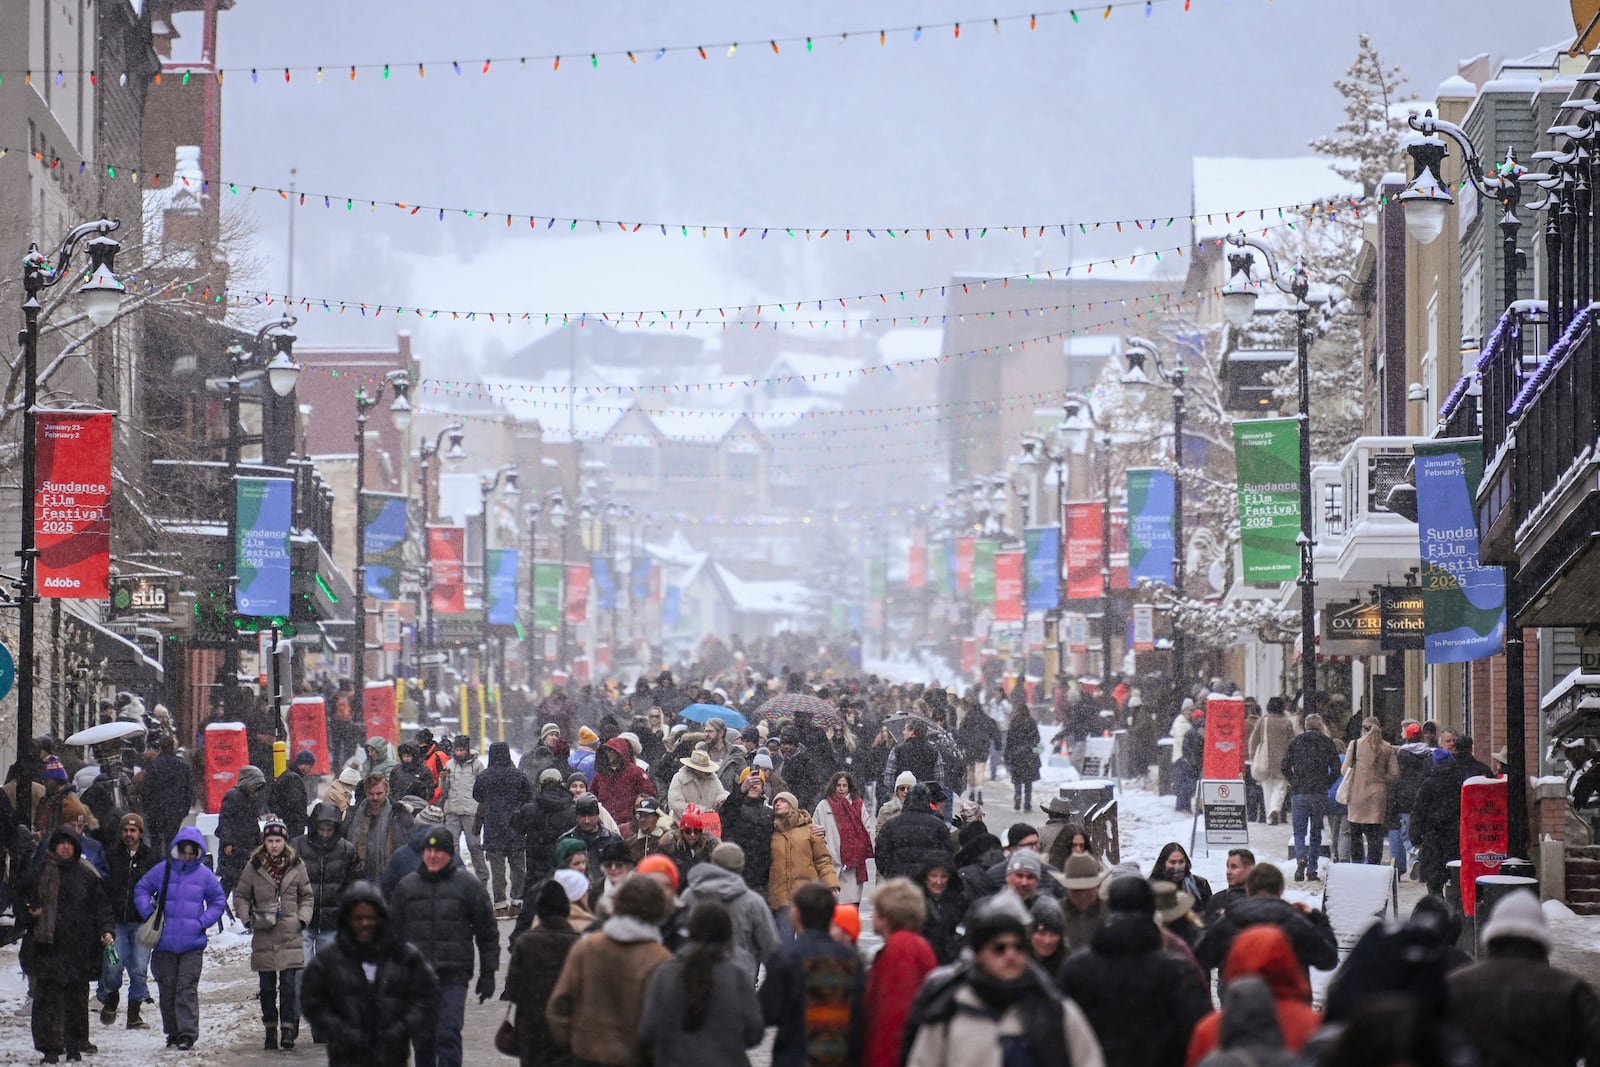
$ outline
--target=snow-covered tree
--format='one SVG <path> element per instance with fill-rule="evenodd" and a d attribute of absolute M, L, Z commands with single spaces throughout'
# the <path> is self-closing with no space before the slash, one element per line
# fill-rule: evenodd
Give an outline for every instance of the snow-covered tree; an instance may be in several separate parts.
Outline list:
<path fill-rule="evenodd" d="M 1309 144 L 1317 153 L 1333 157 L 1332 169 L 1347 179 L 1359 183 L 1366 197 L 1373 198 L 1384 174 L 1393 169 L 1393 159 L 1408 128 L 1406 121 L 1394 113 L 1394 105 L 1400 103 L 1398 92 L 1409 81 L 1399 66 L 1386 66 L 1366 34 L 1358 37 L 1358 54 L 1342 78 L 1335 79 L 1334 85 L 1344 100 L 1345 117 L 1331 134 L 1313 139 Z"/>

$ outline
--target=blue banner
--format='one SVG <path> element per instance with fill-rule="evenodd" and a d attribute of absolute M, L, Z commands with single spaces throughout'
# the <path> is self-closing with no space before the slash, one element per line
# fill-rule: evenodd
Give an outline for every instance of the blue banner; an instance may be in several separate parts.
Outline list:
<path fill-rule="evenodd" d="M 1142 579 L 1171 586 L 1174 580 L 1173 567 L 1175 552 L 1174 524 L 1175 495 L 1172 475 L 1165 471 L 1150 469 L 1130 469 L 1127 473 L 1128 528 L 1128 584 L 1136 590 Z"/>
<path fill-rule="evenodd" d="M 291 479 L 238 477 L 236 481 L 236 524 L 235 566 L 238 579 L 234 604 L 239 615 L 254 617 L 290 616 L 292 610 L 290 541 L 293 501 L 293 483 Z"/>
<path fill-rule="evenodd" d="M 634 559 L 632 565 L 629 598 L 630 604 L 635 606 L 642 605 L 648 600 L 650 592 L 650 578 L 652 563 L 651 559 L 647 556 Z"/>
<path fill-rule="evenodd" d="M 1028 611 L 1057 609 L 1060 605 L 1061 580 L 1060 567 L 1060 527 L 1029 527 L 1025 532 L 1025 561 L 1024 565 L 1025 603 Z"/>
<path fill-rule="evenodd" d="M 664 590 L 661 619 L 664 628 L 674 628 L 678 622 L 680 614 L 681 592 L 680 588 L 676 586 L 669 586 Z"/>
<path fill-rule="evenodd" d="M 504 549 L 489 549 L 487 553 L 486 604 L 487 622 L 492 625 L 514 626 L 517 621 L 517 586 L 519 555 L 517 548 Z"/>
<path fill-rule="evenodd" d="M 1463 438 L 1414 444 L 1424 626 L 1424 651 L 1427 664 L 1467 662 L 1495 655 L 1502 650 L 1506 619 L 1504 568 L 1480 565 L 1475 495 L 1482 472 L 1482 443 L 1478 438 Z"/>
<path fill-rule="evenodd" d="M 616 602 L 616 584 L 610 558 L 596 554 L 592 559 L 591 568 L 591 583 L 593 588 L 595 609 L 599 611 L 614 611 Z"/>
<path fill-rule="evenodd" d="M 407 532 L 407 499 L 402 495 L 364 491 L 362 495 L 364 567 L 366 597 L 397 601 L 400 597 L 400 575 L 404 562 L 404 544 Z"/>

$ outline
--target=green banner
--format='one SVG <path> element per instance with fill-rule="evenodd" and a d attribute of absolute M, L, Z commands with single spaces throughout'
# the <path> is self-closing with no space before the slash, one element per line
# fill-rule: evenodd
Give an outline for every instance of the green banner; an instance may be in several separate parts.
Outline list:
<path fill-rule="evenodd" d="M 553 632 L 557 630 L 560 624 L 561 588 L 562 567 L 560 563 L 550 562 L 539 562 L 534 564 L 533 593 L 534 627 L 539 630 Z"/>
<path fill-rule="evenodd" d="M 1299 422 L 1295 418 L 1238 421 L 1233 423 L 1244 582 L 1256 584 L 1276 584 L 1296 579 L 1300 568 L 1299 536 L 1301 519 L 1299 501 Z"/>
<path fill-rule="evenodd" d="M 869 600 L 883 600 L 886 595 L 886 562 L 882 560 L 874 560 L 869 563 Z"/>
<path fill-rule="evenodd" d="M 949 564 L 950 544 L 946 538 L 929 543 L 928 550 L 929 584 L 934 591 L 942 593 L 948 591 L 950 581 Z"/>
<path fill-rule="evenodd" d="M 978 604 L 993 604 L 995 600 L 995 570 L 994 561 L 998 543 L 992 540 L 977 540 L 974 546 L 974 557 L 972 581 L 972 602 Z"/>

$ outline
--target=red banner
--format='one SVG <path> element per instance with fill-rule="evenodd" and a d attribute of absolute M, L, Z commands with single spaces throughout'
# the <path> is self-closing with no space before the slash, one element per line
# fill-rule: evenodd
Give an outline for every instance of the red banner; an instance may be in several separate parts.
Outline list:
<path fill-rule="evenodd" d="M 955 572 L 956 588 L 958 592 L 969 592 L 972 587 L 976 538 L 972 537 L 962 537 L 955 540 Z"/>
<path fill-rule="evenodd" d="M 925 546 L 920 544 L 913 544 L 908 551 L 907 590 L 918 590 L 924 588 L 926 581 L 926 572 L 927 550 Z"/>
<path fill-rule="evenodd" d="M 567 564 L 565 590 L 566 594 L 565 605 L 566 620 L 569 625 L 577 626 L 586 620 L 590 578 L 590 566 L 586 564 Z"/>
<path fill-rule="evenodd" d="M 1206 701 L 1204 750 L 1202 778 L 1206 780 L 1242 780 L 1244 771 L 1244 758 L 1246 745 L 1245 728 L 1245 706 L 1241 698 L 1210 695 Z"/>
<path fill-rule="evenodd" d="M 1067 600 L 1100 599 L 1105 593 L 1101 574 L 1104 521 L 1104 505 L 1098 502 L 1069 502 L 1064 505 L 1063 526 L 1065 541 L 1065 569 L 1067 573 Z"/>
<path fill-rule="evenodd" d="M 652 564 L 649 580 L 649 604 L 658 605 L 662 603 L 663 597 L 662 581 L 663 577 L 662 568 L 657 564 Z"/>
<path fill-rule="evenodd" d="M 1124 507 L 1114 507 L 1111 511 L 1111 589 L 1116 590 L 1126 590 L 1130 588 L 1129 579 L 1128 510 Z"/>
<path fill-rule="evenodd" d="M 1005 551 L 996 553 L 994 558 L 995 584 L 994 621 L 999 622 L 1020 622 L 1023 618 L 1023 566 L 1024 554 L 1020 552 Z"/>
<path fill-rule="evenodd" d="M 431 575 L 431 611 L 437 614 L 465 614 L 465 575 L 464 570 L 465 528 L 461 526 L 428 526 Z"/>
<path fill-rule="evenodd" d="M 1460 809 L 1460 845 L 1462 909 L 1466 915 L 1476 915 L 1476 879 L 1481 876 L 1497 874 L 1508 849 L 1507 779 L 1467 779 L 1461 788 Z"/>
<path fill-rule="evenodd" d="M 33 514 L 37 550 L 35 589 L 40 598 L 105 599 L 109 596 L 111 445 L 111 412 L 38 411 L 35 424 L 36 486 Z"/>

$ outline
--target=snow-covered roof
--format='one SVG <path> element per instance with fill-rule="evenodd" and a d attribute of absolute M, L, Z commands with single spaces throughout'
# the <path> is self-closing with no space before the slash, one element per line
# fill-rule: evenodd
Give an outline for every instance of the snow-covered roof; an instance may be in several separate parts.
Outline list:
<path fill-rule="evenodd" d="M 1239 220 L 1229 223 L 1224 214 L 1246 208 L 1297 204 L 1338 197 L 1360 195 L 1362 191 L 1358 184 L 1342 177 L 1333 170 L 1333 160 L 1320 156 L 1271 158 L 1195 157 L 1193 161 L 1193 205 L 1195 216 L 1195 239 L 1200 240 L 1221 236 L 1239 229 Z"/>
<path fill-rule="evenodd" d="M 721 564 L 711 564 L 717 577 L 726 589 L 735 609 L 746 614 L 793 616 L 814 612 L 813 595 L 807 587 L 798 582 L 787 580 L 770 580 L 752 581 L 739 578 Z"/>

